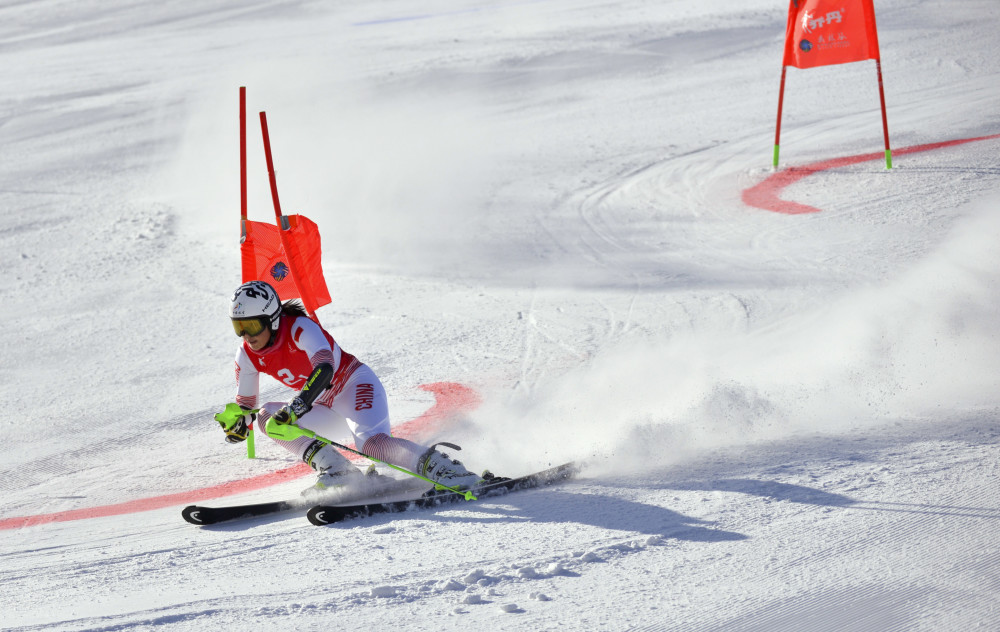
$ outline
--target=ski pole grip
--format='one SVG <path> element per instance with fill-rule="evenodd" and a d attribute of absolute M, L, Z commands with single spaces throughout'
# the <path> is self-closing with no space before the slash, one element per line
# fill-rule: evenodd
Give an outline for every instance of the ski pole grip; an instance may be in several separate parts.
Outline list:
<path fill-rule="evenodd" d="M 227 430 L 231 429 L 244 415 L 258 413 L 259 409 L 246 410 L 235 403 L 228 403 L 223 411 L 214 415 L 215 420 L 219 422 Z"/>

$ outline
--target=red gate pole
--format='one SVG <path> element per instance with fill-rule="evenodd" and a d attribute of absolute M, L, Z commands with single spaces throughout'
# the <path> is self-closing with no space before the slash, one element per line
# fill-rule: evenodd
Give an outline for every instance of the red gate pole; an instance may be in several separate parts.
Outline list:
<path fill-rule="evenodd" d="M 892 162 L 887 118 L 886 105 L 880 59 L 875 59 L 876 64 L 877 76 L 881 108 L 884 137 L 884 141 L 886 166 L 887 170 L 892 168 Z"/>
<path fill-rule="evenodd" d="M 775 139 L 773 151 L 773 168 L 777 170 L 779 162 L 779 157 L 780 135 L 782 117 L 783 101 L 783 96 L 785 88 L 786 73 L 787 67 L 783 65 L 782 69 L 779 93 Z"/>
<path fill-rule="evenodd" d="M 291 226 L 289 220 L 282 215 L 278 194 L 275 173 L 270 145 L 269 134 L 266 119 L 266 114 L 262 111 L 260 117 L 263 141 L 270 186 L 275 214 L 282 246 L 287 256 L 292 257 L 293 247 L 292 237 L 289 233 Z M 301 297 L 303 286 L 298 282 L 297 272 L 289 260 L 289 273 L 295 286 L 299 291 Z M 307 300 L 303 300 L 306 313 L 311 317 L 316 318 L 311 310 L 306 304 Z"/>
<path fill-rule="evenodd" d="M 286 223 L 282 216 L 278 195 L 276 181 L 276 176 L 273 164 L 265 112 L 260 112 L 260 118 L 266 163 L 268 171 L 271 194 L 277 223 L 282 230 L 288 230 Z"/>
<path fill-rule="evenodd" d="M 239 112 L 240 146 L 240 181 L 241 203 L 241 236 L 245 238 L 246 234 L 247 206 L 247 156 L 246 133 L 246 87 L 239 87 Z"/>

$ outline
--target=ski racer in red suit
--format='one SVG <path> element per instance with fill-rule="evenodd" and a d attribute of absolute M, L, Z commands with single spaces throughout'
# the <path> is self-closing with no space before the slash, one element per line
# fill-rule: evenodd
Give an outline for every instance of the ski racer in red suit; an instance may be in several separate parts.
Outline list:
<path fill-rule="evenodd" d="M 242 284 L 236 291 L 231 302 L 230 316 L 235 333 L 243 339 L 236 357 L 237 403 L 246 413 L 225 432 L 230 443 L 246 440 L 248 424 L 258 419 L 262 428 L 270 418 L 279 423 L 294 423 L 323 437 L 337 437 L 345 423 L 354 437 L 356 449 L 374 458 L 417 473 L 446 486 L 469 490 L 484 479 L 436 450 L 391 435 L 387 398 L 383 385 L 371 369 L 342 348 L 297 302 L 282 303 L 273 287 L 261 280 Z M 339 452 L 329 445 L 305 436 L 289 441 L 273 439 L 318 472 L 317 489 L 349 485 L 365 475 Z M 259 406 L 259 378 L 261 373 L 269 375 L 298 393 L 287 402 L 269 402 Z M 250 411 L 259 407 L 259 417 Z"/>

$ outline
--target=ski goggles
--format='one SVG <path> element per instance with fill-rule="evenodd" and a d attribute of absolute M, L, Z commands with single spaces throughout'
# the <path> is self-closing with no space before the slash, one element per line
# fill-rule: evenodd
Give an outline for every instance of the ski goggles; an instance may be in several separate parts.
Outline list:
<path fill-rule="evenodd" d="M 249 318 L 247 319 L 232 319 L 232 325 L 237 336 L 242 337 L 245 335 L 255 336 L 261 333 L 267 326 L 267 319 L 263 318 Z"/>

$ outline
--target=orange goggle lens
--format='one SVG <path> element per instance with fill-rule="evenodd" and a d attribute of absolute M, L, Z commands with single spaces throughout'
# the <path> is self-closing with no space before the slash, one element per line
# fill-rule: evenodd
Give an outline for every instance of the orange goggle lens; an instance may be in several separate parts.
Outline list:
<path fill-rule="evenodd" d="M 261 333 L 265 327 L 265 319 L 255 318 L 253 319 L 232 319 L 232 324 L 235 331 L 236 335 L 241 337 L 245 335 L 255 336 Z"/>

